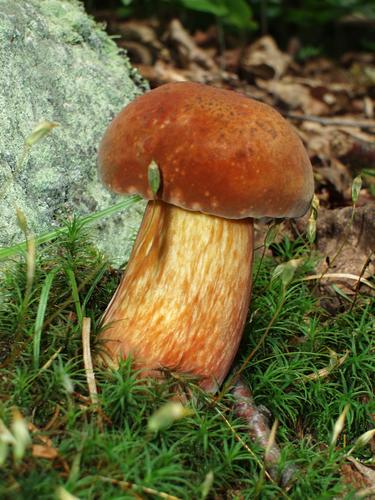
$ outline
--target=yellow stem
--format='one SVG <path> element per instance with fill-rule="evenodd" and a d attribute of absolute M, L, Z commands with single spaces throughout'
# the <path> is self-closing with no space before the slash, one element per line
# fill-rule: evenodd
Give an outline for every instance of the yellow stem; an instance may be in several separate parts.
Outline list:
<path fill-rule="evenodd" d="M 228 372 L 237 350 L 242 334 L 250 300 L 253 245 L 253 223 L 251 219 L 236 221 L 189 211 L 157 201 L 148 206 L 127 269 L 117 290 L 103 317 L 101 337 L 104 349 L 102 357 L 110 366 L 117 366 L 119 359 L 131 356 L 137 367 L 145 374 L 160 376 L 160 370 L 166 369 L 195 376 L 200 379 L 200 385 L 207 390 L 216 391 Z"/>

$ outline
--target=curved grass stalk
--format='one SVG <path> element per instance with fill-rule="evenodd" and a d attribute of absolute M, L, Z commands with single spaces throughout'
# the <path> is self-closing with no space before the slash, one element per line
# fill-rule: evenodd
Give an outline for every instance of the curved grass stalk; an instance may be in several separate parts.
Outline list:
<path fill-rule="evenodd" d="M 126 210 L 142 199 L 139 195 L 132 195 L 120 202 L 105 209 L 93 213 L 78 219 L 79 223 L 83 226 L 93 223 L 98 220 L 103 219 L 121 211 Z M 38 245 L 51 241 L 63 234 L 67 233 L 68 229 L 67 227 L 62 227 L 55 230 L 45 232 L 35 237 L 35 244 Z M 0 261 L 6 260 L 22 251 L 25 251 L 27 247 L 27 241 L 8 247 L 0 248 Z"/>

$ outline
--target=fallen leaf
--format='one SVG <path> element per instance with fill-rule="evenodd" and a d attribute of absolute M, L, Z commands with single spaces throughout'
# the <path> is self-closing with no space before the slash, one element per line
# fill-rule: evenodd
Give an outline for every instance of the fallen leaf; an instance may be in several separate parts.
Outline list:
<path fill-rule="evenodd" d="M 280 51 L 274 40 L 271 36 L 263 36 L 251 45 L 246 48 L 241 59 L 240 67 L 245 74 L 252 77 L 260 78 L 265 80 L 274 79 L 279 79 L 286 71 L 292 60 L 289 55 Z"/>
<path fill-rule="evenodd" d="M 329 272 L 355 274 L 367 278 L 375 275 L 375 259 L 374 255 L 363 273 L 363 267 L 371 253 L 375 248 L 375 203 L 365 206 L 356 208 L 354 215 L 353 222 L 350 223 L 352 215 L 352 207 L 333 209 L 319 208 L 317 222 L 317 249 L 322 256 L 327 257 L 331 260 L 337 255 Z M 306 218 L 296 221 L 298 230 L 304 233 L 308 222 Z M 339 281 L 349 289 L 353 289 L 353 281 L 347 281 L 344 279 Z M 317 268 L 317 272 L 323 271 L 326 266 L 323 258 L 321 263 Z M 343 243 L 342 250 L 338 251 Z"/>
<path fill-rule="evenodd" d="M 374 469 L 364 465 L 353 457 L 350 456 L 346 458 L 361 474 L 364 480 L 367 484 L 368 486 L 375 487 L 375 471 Z"/>
<path fill-rule="evenodd" d="M 58 450 L 52 446 L 35 444 L 32 447 L 32 456 L 36 457 L 37 458 L 43 458 L 52 460 L 56 458 L 58 455 Z"/>
<path fill-rule="evenodd" d="M 180 63 L 183 68 L 188 68 L 191 62 L 193 62 L 208 70 L 217 70 L 217 66 L 212 57 L 210 57 L 206 51 L 197 46 L 193 38 L 178 19 L 173 19 L 170 23 L 165 37 L 169 43 L 172 43 L 177 51 Z"/>
<path fill-rule="evenodd" d="M 329 111 L 329 107 L 324 103 L 312 96 L 309 88 L 299 83 L 296 83 L 290 80 L 262 80 L 258 78 L 256 82 L 259 87 L 265 89 L 277 98 L 282 103 L 287 106 L 288 109 L 294 110 L 298 109 L 309 115 L 320 115 L 325 114 Z"/>

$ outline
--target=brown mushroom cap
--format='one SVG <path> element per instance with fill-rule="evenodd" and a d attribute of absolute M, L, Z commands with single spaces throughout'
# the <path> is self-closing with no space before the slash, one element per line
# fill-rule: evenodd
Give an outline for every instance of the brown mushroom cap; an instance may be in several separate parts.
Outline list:
<path fill-rule="evenodd" d="M 195 83 L 171 83 L 150 91 L 136 99 L 118 114 L 107 129 L 99 149 L 99 165 L 103 182 L 112 190 L 119 193 L 138 193 L 148 200 L 153 198 L 148 182 L 148 167 L 152 160 L 156 161 L 162 175 L 162 184 L 158 195 L 159 199 L 186 209 L 236 219 L 250 217 L 299 217 L 307 211 L 313 194 L 313 179 L 311 165 L 303 145 L 294 130 L 280 114 L 270 107 L 234 92 Z"/>

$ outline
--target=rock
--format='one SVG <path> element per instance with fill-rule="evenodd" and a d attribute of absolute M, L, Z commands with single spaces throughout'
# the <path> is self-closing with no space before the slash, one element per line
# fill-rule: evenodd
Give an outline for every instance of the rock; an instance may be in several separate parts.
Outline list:
<path fill-rule="evenodd" d="M 7 246 L 22 240 L 23 236 L 17 225 L 16 207 L 23 211 L 33 232 L 37 234 L 55 228 L 73 215 L 83 215 L 108 207 L 121 199 L 102 188 L 96 172 L 96 154 L 99 141 L 108 123 L 119 110 L 137 95 L 146 90 L 147 85 L 130 65 L 126 56 L 94 21 L 85 13 L 81 4 L 76 0 L 0 0 L 0 246 Z M 118 263 L 126 260 L 141 217 L 142 206 L 138 206 L 128 212 L 102 221 L 95 228 L 96 239 L 100 248 L 104 250 L 112 260 Z M 37 124 L 45 119 L 60 124 L 32 147 L 20 165 L 26 139 Z"/>

